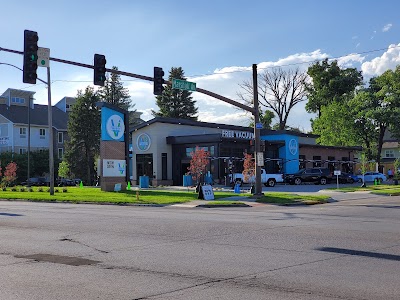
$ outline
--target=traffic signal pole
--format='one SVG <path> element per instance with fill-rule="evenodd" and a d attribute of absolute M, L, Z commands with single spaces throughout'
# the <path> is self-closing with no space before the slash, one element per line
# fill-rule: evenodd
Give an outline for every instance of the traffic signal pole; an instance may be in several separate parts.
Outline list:
<path fill-rule="evenodd" d="M 50 68 L 48 65 L 47 69 L 48 93 L 48 113 L 49 135 L 49 157 L 50 189 L 50 195 L 54 195 L 54 145 L 53 136 L 52 115 L 51 94 L 51 87 L 50 72 Z"/>
<path fill-rule="evenodd" d="M 257 155 L 260 151 L 260 129 L 257 128 L 257 124 L 259 123 L 259 113 L 258 106 L 259 108 L 258 95 L 258 91 L 257 70 L 257 64 L 252 64 L 253 76 L 253 101 L 254 113 L 253 111 L 254 119 L 254 126 L 255 148 L 254 156 L 255 162 L 255 189 L 254 196 L 262 196 L 261 175 L 261 166 L 258 165 Z"/>
<path fill-rule="evenodd" d="M 256 124 L 259 123 L 258 97 L 257 82 L 257 65 L 253 63 L 253 73 L 254 95 L 254 103 L 253 107 L 248 106 L 241 103 L 204 89 L 196 88 L 196 92 L 199 92 L 227 103 L 240 108 L 253 114 L 254 118 L 255 152 L 255 159 L 258 152 L 260 152 L 260 131 L 256 128 Z M 154 82 L 154 78 L 152 77 L 141 75 L 123 71 L 105 68 L 106 73 L 107 72 L 148 81 Z M 85 64 L 57 58 L 49 57 L 49 60 L 62 63 L 91 69 L 95 69 L 94 65 Z M 262 195 L 261 182 L 261 168 L 256 166 L 256 176 L 255 195 Z M 23 55 L 24 52 L 8 49 L 0 47 L 0 51 L 10 52 Z M 169 81 L 165 80 L 164 83 L 169 85 L 173 84 Z M 49 92 L 50 93 L 50 77 L 48 79 Z M 52 95 L 49 93 L 49 98 Z"/>

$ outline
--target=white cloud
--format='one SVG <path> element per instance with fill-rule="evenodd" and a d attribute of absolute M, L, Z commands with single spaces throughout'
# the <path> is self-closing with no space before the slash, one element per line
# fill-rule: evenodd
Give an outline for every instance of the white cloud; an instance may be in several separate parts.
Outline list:
<path fill-rule="evenodd" d="M 343 68 L 354 67 L 354 63 L 361 63 L 364 61 L 365 57 L 364 57 L 359 54 L 354 53 L 356 54 L 351 54 L 341 57 L 337 59 L 338 63 L 339 66 Z"/>
<path fill-rule="evenodd" d="M 380 75 L 389 69 L 393 69 L 400 64 L 400 43 L 397 45 L 393 44 L 389 46 L 387 51 L 383 53 L 380 57 L 375 58 L 370 61 L 364 62 L 361 67 L 364 76 L 376 76 Z"/>
<path fill-rule="evenodd" d="M 319 49 L 309 53 L 300 53 L 291 55 L 285 58 L 281 58 L 275 62 L 263 62 L 258 64 L 258 70 L 266 69 L 274 67 L 284 67 L 288 66 L 291 68 L 299 67 L 301 69 L 307 69 L 309 65 L 307 63 L 311 64 L 315 61 L 324 59 L 329 57 L 329 55 L 325 53 L 322 53 L 320 49 Z"/>
<path fill-rule="evenodd" d="M 393 25 L 390 23 L 386 24 L 382 29 L 382 32 L 386 32 L 390 30 Z"/>
<path fill-rule="evenodd" d="M 211 110 L 201 110 L 199 113 L 199 121 L 226 124 L 230 124 L 244 126 L 248 126 L 251 121 L 251 115 L 241 111 L 234 111 L 227 113 L 222 113 L 219 111 Z"/>

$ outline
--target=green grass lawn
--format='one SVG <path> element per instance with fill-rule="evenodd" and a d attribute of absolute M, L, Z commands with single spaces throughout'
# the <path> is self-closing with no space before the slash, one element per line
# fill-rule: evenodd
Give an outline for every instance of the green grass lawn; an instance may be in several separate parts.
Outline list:
<path fill-rule="evenodd" d="M 64 202 L 81 203 L 85 202 L 98 203 L 125 204 L 151 204 L 164 205 L 189 202 L 198 199 L 198 194 L 193 191 L 155 190 L 137 190 L 114 192 L 103 192 L 100 188 L 82 187 L 73 187 L 63 188 L 55 187 L 55 194 L 50 196 L 48 187 L 41 188 L 33 187 L 31 192 L 27 188 L 15 187 L 16 191 L 12 191 L 10 187 L 4 191 L 0 190 L 0 199 L 35 201 L 51 201 Z M 326 203 L 329 197 L 320 195 L 299 195 L 276 192 L 268 192 L 256 201 L 263 203 L 286 204 L 291 204 L 298 203 L 313 204 Z M 230 192 L 214 191 L 214 197 L 216 201 L 207 202 L 213 205 L 230 205 L 241 202 L 231 200 L 227 197 L 238 196 L 240 195 Z M 252 195 L 248 193 L 242 193 L 240 196 L 251 197 Z M 218 201 L 218 199 L 227 198 L 226 200 Z"/>
<path fill-rule="evenodd" d="M 268 203 L 286 205 L 301 203 L 304 204 L 318 204 L 327 203 L 330 197 L 323 195 L 299 195 L 286 193 L 274 192 L 272 193 L 268 192 L 262 197 L 256 200 L 257 202 L 264 203 Z"/>
<path fill-rule="evenodd" d="M 366 187 L 362 187 L 359 185 L 348 187 L 336 189 L 331 189 L 334 190 L 345 192 L 368 191 L 374 194 L 389 195 L 400 195 L 400 185 L 390 185 L 384 184 L 378 185 L 368 184 L 368 182 Z"/>
<path fill-rule="evenodd" d="M 76 187 L 70 187 L 66 188 L 67 192 L 63 192 L 64 188 L 55 188 L 55 192 L 54 195 L 50 195 L 47 187 L 40 192 L 38 187 L 33 187 L 33 192 L 28 191 L 25 187 L 25 192 L 21 192 L 21 187 L 16 187 L 17 191 L 12 191 L 10 187 L 5 191 L 0 191 L 0 199 L 14 199 L 34 201 L 49 201 L 72 202 L 76 203 L 81 202 L 111 203 L 120 204 L 128 203 L 143 204 L 165 204 L 182 203 L 197 200 L 198 194 L 193 192 L 183 191 L 144 190 L 136 191 L 105 192 L 98 188 L 94 188 L 86 187 L 82 188 Z M 231 192 L 214 192 L 215 198 L 216 199 L 233 196 L 235 195 Z"/>

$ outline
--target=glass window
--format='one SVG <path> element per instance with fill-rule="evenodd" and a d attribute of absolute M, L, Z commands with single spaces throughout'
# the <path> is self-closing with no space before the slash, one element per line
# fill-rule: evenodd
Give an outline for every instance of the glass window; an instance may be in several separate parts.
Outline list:
<path fill-rule="evenodd" d="M 299 155 L 299 169 L 304 169 L 306 166 L 306 156 L 304 155 Z"/>
<path fill-rule="evenodd" d="M 313 167 L 321 167 L 322 163 L 321 165 L 321 156 L 313 156 Z"/>
<path fill-rule="evenodd" d="M 61 159 L 63 158 L 64 149 L 62 148 L 58 148 L 58 158 Z"/>
<path fill-rule="evenodd" d="M 18 129 L 20 129 L 20 135 L 25 137 L 27 132 L 27 128 L 23 127 Z"/>
<path fill-rule="evenodd" d="M 27 153 L 27 149 L 25 148 L 20 148 L 19 150 L 19 154 L 23 154 Z"/>
<path fill-rule="evenodd" d="M 392 149 L 388 150 L 385 150 L 385 157 L 388 158 L 393 158 L 395 157 L 394 152 L 394 150 Z"/>
<path fill-rule="evenodd" d="M 162 153 L 162 180 L 167 180 L 167 153 Z"/>
<path fill-rule="evenodd" d="M 12 97 L 11 100 L 12 103 L 24 104 L 25 103 L 25 99 L 23 98 L 16 97 Z"/>
<path fill-rule="evenodd" d="M 58 132 L 58 143 L 63 143 L 63 132 Z"/>
<path fill-rule="evenodd" d="M 45 138 L 46 132 L 46 130 L 44 129 L 40 129 L 40 138 Z"/>

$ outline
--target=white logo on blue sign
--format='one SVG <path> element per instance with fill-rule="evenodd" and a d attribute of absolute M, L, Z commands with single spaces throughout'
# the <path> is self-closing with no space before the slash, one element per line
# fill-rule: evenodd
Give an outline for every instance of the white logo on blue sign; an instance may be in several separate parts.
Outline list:
<path fill-rule="evenodd" d="M 296 155 L 296 154 L 298 150 L 298 144 L 296 140 L 295 139 L 291 139 L 289 142 L 288 146 L 289 150 L 289 151 L 292 155 Z"/>
<path fill-rule="evenodd" d="M 138 149 L 142 151 L 146 151 L 150 148 L 151 140 L 149 135 L 145 133 L 141 133 L 137 138 L 137 145 Z"/>
<path fill-rule="evenodd" d="M 123 119 L 118 115 L 113 115 L 109 117 L 106 124 L 106 129 L 108 134 L 111 138 L 115 140 L 119 140 L 123 135 L 125 130 Z"/>

